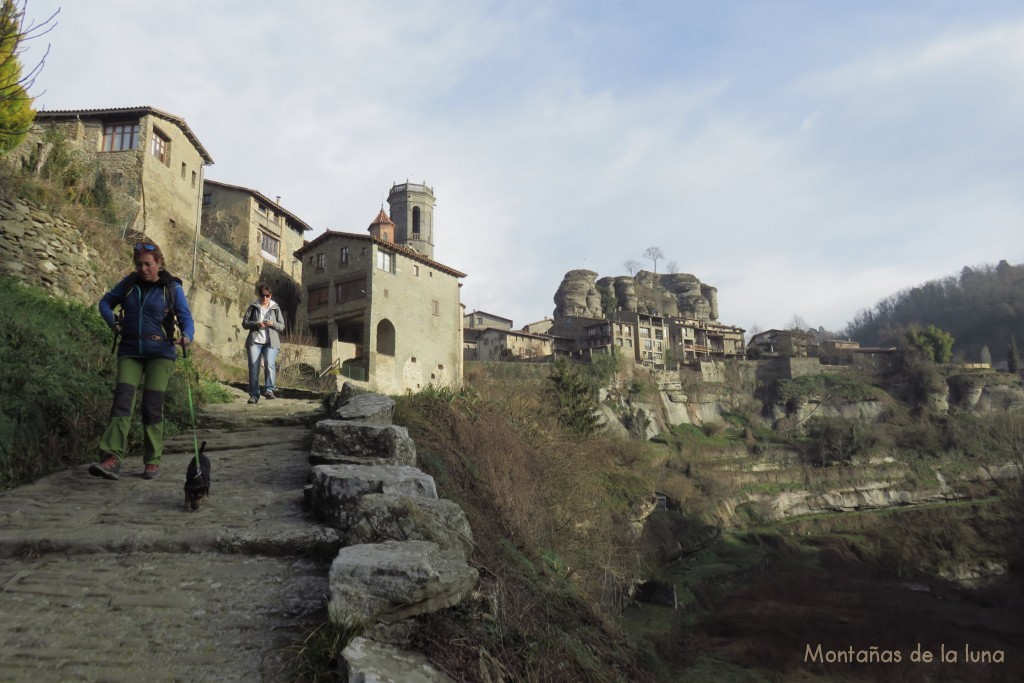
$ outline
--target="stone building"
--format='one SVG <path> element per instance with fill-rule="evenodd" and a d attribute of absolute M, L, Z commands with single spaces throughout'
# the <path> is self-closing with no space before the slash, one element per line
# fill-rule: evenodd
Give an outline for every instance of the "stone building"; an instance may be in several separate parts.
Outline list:
<path fill-rule="evenodd" d="M 818 357 L 819 349 L 813 333 L 799 330 L 783 330 L 771 329 L 755 335 L 750 339 L 748 346 L 748 355 L 752 357 Z"/>
<path fill-rule="evenodd" d="M 339 365 L 344 376 L 364 382 L 370 390 L 394 394 L 431 385 L 462 385 L 462 307 L 460 301 L 460 280 L 465 274 L 438 262 L 401 241 L 400 235 L 417 233 L 411 229 L 404 232 L 382 209 L 364 234 L 328 231 L 294 252 L 302 264 L 303 303 L 298 310 L 298 327 L 309 331 L 330 354 L 330 362 Z M 414 224 L 419 226 L 419 246 L 429 245 L 432 254 L 433 218 L 433 195 L 421 203 L 423 186 L 392 186 L 388 204 L 406 211 L 412 203 Z"/>
<path fill-rule="evenodd" d="M 463 324 L 464 328 L 468 330 L 481 330 L 489 328 L 511 330 L 513 325 L 513 320 L 478 310 L 465 314 Z"/>
<path fill-rule="evenodd" d="M 500 328 L 484 328 L 476 339 L 476 360 L 484 361 L 531 360 L 550 360 L 552 355 L 552 337 L 545 335 L 530 334 L 526 332 Z"/>
<path fill-rule="evenodd" d="M 11 153 L 11 159 L 36 172 L 68 155 L 88 169 L 97 169 L 119 201 L 118 212 L 124 224 L 117 226 L 124 236 L 146 236 L 159 243 L 167 255 L 168 269 L 186 280 L 194 276 L 196 262 L 195 247 L 198 234 L 205 167 L 214 163 L 213 159 L 183 118 L 148 106 L 122 108 L 37 111 L 33 126 L 23 143 Z"/>
<path fill-rule="evenodd" d="M 411 249 L 428 258 L 433 260 L 434 242 L 434 222 L 433 211 L 436 203 L 432 188 L 426 185 L 406 182 L 402 184 L 394 184 L 389 192 L 388 201 L 390 216 L 394 226 L 394 241 Z"/>
<path fill-rule="evenodd" d="M 304 234 L 313 228 L 295 214 L 281 206 L 280 199 L 272 200 L 256 190 L 207 179 L 203 190 L 201 233 L 203 237 L 247 264 L 246 282 L 250 290 L 257 284 L 268 284 L 274 292 L 274 298 L 284 311 L 289 331 L 294 327 L 301 294 L 302 263 L 294 253 L 304 245 Z"/>
<path fill-rule="evenodd" d="M 587 270 L 572 270 L 566 274 L 554 297 L 556 305 L 552 324 L 544 330 L 554 338 L 554 353 L 587 361 L 595 355 L 615 353 L 640 365 L 659 370 L 673 368 L 680 364 L 692 364 L 708 358 L 744 358 L 744 329 L 718 322 L 717 289 L 701 282 L 693 275 L 676 273 L 661 275 L 642 271 L 634 277 L 597 278 L 597 273 Z"/>

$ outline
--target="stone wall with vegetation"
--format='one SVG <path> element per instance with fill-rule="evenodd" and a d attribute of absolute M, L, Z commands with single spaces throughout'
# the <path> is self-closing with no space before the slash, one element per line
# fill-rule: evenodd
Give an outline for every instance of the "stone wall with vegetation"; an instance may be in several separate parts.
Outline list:
<path fill-rule="evenodd" d="M 82 302 L 97 301 L 109 286 L 108 277 L 96 264 L 109 260 L 88 244 L 85 238 L 75 225 L 68 221 L 51 215 L 40 207 L 24 201 L 0 198 L 0 273 L 13 277 L 25 283 L 43 288 L 55 296 Z"/>
<path fill-rule="evenodd" d="M 132 270 L 130 244 L 106 226 L 81 227 L 71 220 L 56 215 L 48 209 L 31 201 L 0 197 L 0 274 L 10 276 L 30 285 L 41 287 L 55 296 L 92 306 L 122 277 Z M 255 300 L 256 273 L 245 262 L 206 239 L 201 238 L 195 253 L 179 254 L 178 263 L 191 263 L 195 257 L 195 270 L 172 270 L 172 274 L 182 279 L 196 325 L 196 341 L 220 357 L 243 363 L 246 332 L 240 326 L 246 306 Z"/>

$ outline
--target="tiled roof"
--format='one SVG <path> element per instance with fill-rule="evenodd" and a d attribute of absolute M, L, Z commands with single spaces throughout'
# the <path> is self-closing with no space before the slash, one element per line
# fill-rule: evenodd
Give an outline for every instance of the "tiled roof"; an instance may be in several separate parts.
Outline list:
<path fill-rule="evenodd" d="M 377 216 L 374 220 L 370 225 L 371 229 L 375 225 L 390 225 L 394 226 L 393 222 L 387 214 L 382 208 Z"/>
<path fill-rule="evenodd" d="M 204 178 L 204 185 L 207 184 L 248 193 L 262 202 L 275 208 L 275 210 L 285 215 L 295 222 L 303 232 L 314 229 L 312 227 L 276 202 L 259 192 L 253 189 Z"/>
<path fill-rule="evenodd" d="M 295 251 L 294 255 L 300 258 L 306 253 L 331 238 L 338 237 L 363 241 L 368 241 L 396 252 L 458 278 L 466 277 L 466 274 L 427 257 L 406 246 L 384 241 L 367 234 L 358 234 L 327 230 L 322 234 Z"/>

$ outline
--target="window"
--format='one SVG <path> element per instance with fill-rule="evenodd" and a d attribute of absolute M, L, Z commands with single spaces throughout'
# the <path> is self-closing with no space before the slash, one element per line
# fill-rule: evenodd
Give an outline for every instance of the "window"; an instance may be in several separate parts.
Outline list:
<path fill-rule="evenodd" d="M 349 247 L 345 246 L 346 247 L 341 247 L 340 254 L 340 265 L 347 265 L 349 261 Z"/>
<path fill-rule="evenodd" d="M 325 253 L 317 253 L 316 256 L 316 271 L 323 271 L 325 267 Z"/>
<path fill-rule="evenodd" d="M 377 265 L 378 269 L 391 273 L 395 273 L 395 258 L 393 254 L 381 250 L 377 252 Z"/>
<path fill-rule="evenodd" d="M 186 174 L 187 170 L 186 163 L 182 162 L 181 165 L 181 178 L 184 179 L 186 178 Z"/>
<path fill-rule="evenodd" d="M 157 129 L 154 127 L 151 146 L 151 152 L 153 156 L 166 165 L 170 165 L 170 140 Z"/>
<path fill-rule="evenodd" d="M 309 291 L 309 309 L 312 310 L 328 304 L 328 289 L 325 285 Z"/>
<path fill-rule="evenodd" d="M 210 206 L 212 203 L 212 192 L 204 192 L 203 197 L 203 206 L 206 207 Z"/>
<path fill-rule="evenodd" d="M 414 276 L 418 277 L 419 275 L 419 266 L 414 264 L 413 266 L 414 272 Z"/>
<path fill-rule="evenodd" d="M 412 217 L 413 215 L 413 221 L 412 232 L 414 236 L 418 238 L 420 233 L 420 207 L 414 207 Z"/>
<path fill-rule="evenodd" d="M 263 257 L 270 260 L 277 261 L 280 253 L 280 240 L 271 234 L 260 231 L 261 249 Z"/>
<path fill-rule="evenodd" d="M 351 301 L 361 299 L 366 297 L 365 288 L 365 278 L 360 278 L 335 284 L 335 300 L 337 304 L 342 304 Z"/>
<path fill-rule="evenodd" d="M 440 315 L 440 306 L 438 300 L 432 300 L 432 313 L 435 317 Z"/>
<path fill-rule="evenodd" d="M 113 124 L 104 126 L 104 131 L 102 151 L 107 152 L 122 151 L 136 149 L 138 145 L 139 124 L 135 124 Z"/>
<path fill-rule="evenodd" d="M 195 188 L 197 185 L 197 173 L 194 171 L 192 171 L 191 176 L 191 187 Z"/>
<path fill-rule="evenodd" d="M 169 219 L 168 224 L 169 228 L 172 230 L 176 228 L 176 221 L 173 219 Z"/>
<path fill-rule="evenodd" d="M 266 215 L 267 211 L 267 207 L 261 204 L 257 204 L 257 212 L 263 215 Z"/>

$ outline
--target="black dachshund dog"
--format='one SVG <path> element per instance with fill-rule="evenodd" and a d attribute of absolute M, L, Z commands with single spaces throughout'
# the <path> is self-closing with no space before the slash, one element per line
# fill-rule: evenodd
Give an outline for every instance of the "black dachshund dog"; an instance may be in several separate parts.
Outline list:
<path fill-rule="evenodd" d="M 193 511 L 197 510 L 209 493 L 211 479 L 210 474 L 210 460 L 205 454 L 206 444 L 204 440 L 199 449 L 197 457 L 190 458 L 188 465 L 184 487 L 185 495 L 185 508 Z"/>

